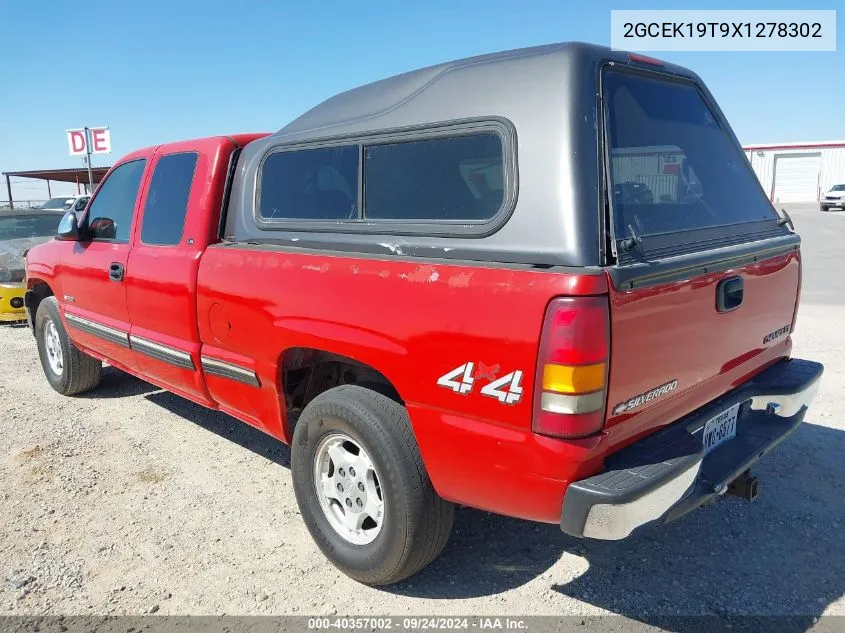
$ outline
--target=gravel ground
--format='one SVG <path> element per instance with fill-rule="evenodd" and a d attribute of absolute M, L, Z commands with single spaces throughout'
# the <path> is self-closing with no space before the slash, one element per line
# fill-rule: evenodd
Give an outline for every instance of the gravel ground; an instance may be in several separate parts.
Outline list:
<path fill-rule="evenodd" d="M 795 336 L 795 355 L 824 361 L 827 368 L 818 399 L 795 436 L 754 468 L 761 481 L 761 497 L 751 505 L 730 497 L 668 526 L 627 541 L 607 543 L 572 540 L 553 525 L 538 525 L 467 509 L 457 511 L 454 533 L 443 555 L 424 572 L 397 586 L 379 590 L 359 585 L 337 572 L 318 552 L 301 521 L 292 491 L 288 447 L 224 415 L 210 411 L 109 368 L 96 392 L 72 400 L 54 393 L 42 375 L 33 339 L 27 328 L 0 328 L 0 478 L 0 615 L 73 614 L 467 614 L 623 615 L 654 625 L 675 614 L 845 615 L 845 496 L 843 492 L 845 428 L 840 411 L 845 403 L 845 306 L 810 301 L 827 282 L 814 276 L 805 278 L 805 295 Z M 792 210 L 796 223 L 823 222 L 812 264 L 843 243 L 845 214 L 825 216 Z"/>

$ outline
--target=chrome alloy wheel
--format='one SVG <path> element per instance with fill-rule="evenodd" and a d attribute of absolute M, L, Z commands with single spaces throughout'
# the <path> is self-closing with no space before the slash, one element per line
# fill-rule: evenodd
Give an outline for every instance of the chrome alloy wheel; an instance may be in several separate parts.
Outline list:
<path fill-rule="evenodd" d="M 356 545 L 365 545 L 373 542 L 380 532 L 384 522 L 385 506 L 380 483 L 373 462 L 360 444 L 345 434 L 333 433 L 324 438 L 316 448 L 314 463 L 314 478 L 316 493 L 321 509 L 334 530 L 347 541 Z"/>
<path fill-rule="evenodd" d="M 44 336 L 45 348 L 49 365 L 51 369 L 57 376 L 61 376 L 63 372 L 63 357 L 61 343 L 58 332 L 52 320 L 48 319 L 45 324 L 44 329 Z"/>

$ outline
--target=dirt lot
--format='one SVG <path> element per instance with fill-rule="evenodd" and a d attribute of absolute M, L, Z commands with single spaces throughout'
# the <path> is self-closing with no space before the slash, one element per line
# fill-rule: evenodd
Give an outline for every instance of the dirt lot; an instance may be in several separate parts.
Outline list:
<path fill-rule="evenodd" d="M 557 526 L 532 524 L 467 509 L 458 510 L 454 534 L 442 557 L 420 575 L 389 589 L 370 589 L 345 578 L 321 557 L 300 519 L 292 492 L 288 448 L 224 415 L 208 411 L 119 372 L 107 369 L 101 387 L 85 397 L 66 399 L 53 392 L 42 375 L 31 333 L 26 328 L 0 328 L 0 534 L 0 614 L 291 614 L 535 614 L 566 615 L 619 614 L 654 623 L 671 614 L 746 614 L 845 615 L 845 496 L 842 483 L 845 478 L 845 311 L 841 283 L 831 272 L 841 270 L 841 247 L 845 233 L 845 213 L 821 215 L 814 206 L 791 210 L 805 238 L 805 292 L 795 337 L 795 355 L 824 361 L 827 369 L 819 397 L 796 436 L 757 466 L 762 496 L 753 505 L 729 498 L 669 526 L 628 541 L 609 543 L 578 541 L 562 534 Z"/>

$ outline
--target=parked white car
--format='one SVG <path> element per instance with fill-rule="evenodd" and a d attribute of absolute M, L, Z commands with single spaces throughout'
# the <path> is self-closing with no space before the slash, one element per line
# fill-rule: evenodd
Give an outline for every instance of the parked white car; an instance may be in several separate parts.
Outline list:
<path fill-rule="evenodd" d="M 40 206 L 40 209 L 47 210 L 56 210 L 67 211 L 72 209 L 78 213 L 84 210 L 91 195 L 86 194 L 84 195 L 75 195 L 52 198 Z"/>
<path fill-rule="evenodd" d="M 825 212 L 832 208 L 836 208 L 845 209 L 845 184 L 838 184 L 833 186 L 830 190 L 822 195 L 820 201 L 820 207 L 821 211 Z"/>

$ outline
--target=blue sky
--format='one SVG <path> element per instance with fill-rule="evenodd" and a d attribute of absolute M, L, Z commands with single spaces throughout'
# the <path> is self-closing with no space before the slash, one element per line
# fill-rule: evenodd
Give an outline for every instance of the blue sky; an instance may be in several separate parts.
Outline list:
<path fill-rule="evenodd" d="M 407 70 L 480 53 L 567 40 L 584 40 L 609 45 L 610 9 L 674 8 L 771 9 L 796 8 L 786 1 L 698 3 L 547 0 L 429 0 L 425 2 L 350 1 L 296 2 L 270 1 L 229 2 L 186 0 L 56 2 L 6 2 L 0 13 L 3 96 L 0 100 L 0 171 L 75 166 L 81 162 L 68 156 L 64 129 L 89 125 L 110 125 L 114 154 L 95 157 L 94 165 L 108 164 L 135 148 L 186 138 L 231 132 L 276 130 L 299 114 L 336 92 Z M 840 34 L 836 53 L 660 53 L 655 56 L 693 68 L 707 82 L 743 143 L 845 139 L 845 45 Z M 13 184 L 15 199 L 46 198 L 46 185 L 33 180 Z M 842 9 L 841 0 L 802 3 L 804 8 Z M 70 191 L 57 185 L 52 193 Z M 7 198 L 3 183 L 0 199 Z"/>

